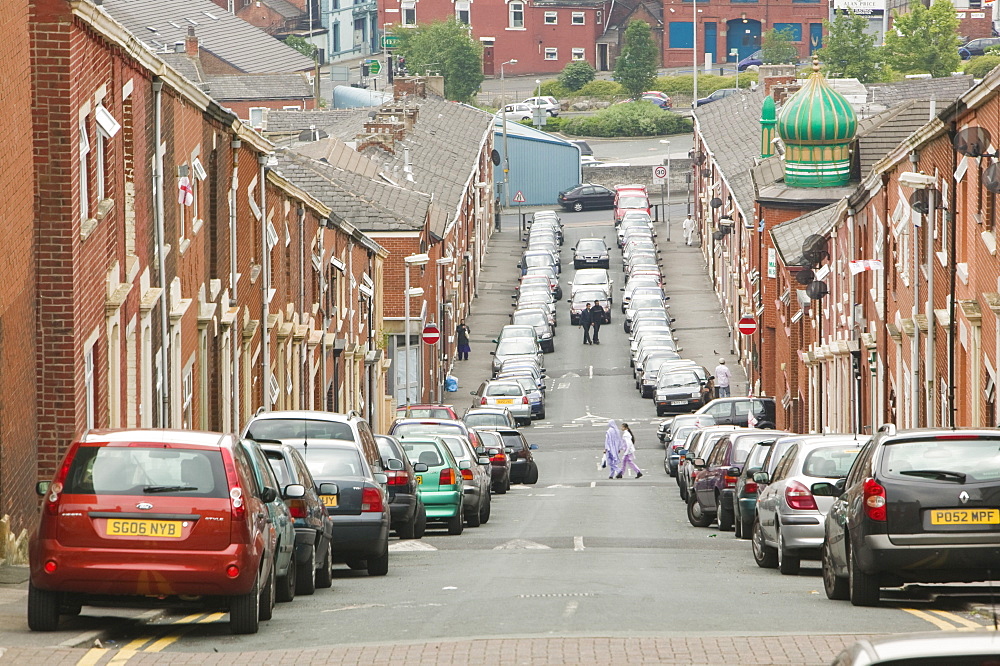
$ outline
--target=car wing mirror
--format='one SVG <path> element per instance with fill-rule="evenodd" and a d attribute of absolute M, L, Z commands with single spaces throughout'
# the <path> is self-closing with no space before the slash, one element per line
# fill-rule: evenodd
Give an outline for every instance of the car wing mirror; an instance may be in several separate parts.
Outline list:
<path fill-rule="evenodd" d="M 478 464 L 481 465 L 490 465 L 491 463 L 490 458 L 486 456 L 479 456 L 477 460 Z"/>
<path fill-rule="evenodd" d="M 475 448 L 475 451 L 477 455 L 485 455 L 486 453 L 486 447 L 480 445 Z"/>
<path fill-rule="evenodd" d="M 416 473 L 422 473 L 427 472 L 429 468 L 428 468 L 427 464 L 418 462 L 412 464 L 413 471 Z"/>
<path fill-rule="evenodd" d="M 304 486 L 300 484 L 288 484 L 283 491 L 283 499 L 290 499 L 301 498 L 305 496 L 306 490 Z"/>
<path fill-rule="evenodd" d="M 705 459 L 698 457 L 692 459 L 692 465 L 695 467 L 701 468 L 705 467 Z"/>
<path fill-rule="evenodd" d="M 51 481 L 41 481 L 36 484 L 36 492 L 39 496 L 43 496 L 48 493 L 51 486 Z"/>
<path fill-rule="evenodd" d="M 761 485 L 765 485 L 769 484 L 770 480 L 768 472 L 758 471 L 752 477 L 755 482 Z"/>
<path fill-rule="evenodd" d="M 277 490 L 269 486 L 265 486 L 260 493 L 260 499 L 265 503 L 270 503 L 274 501 L 278 498 L 278 494 Z"/>
<path fill-rule="evenodd" d="M 738 477 L 740 473 L 741 469 L 736 466 L 730 466 L 726 471 L 726 476 L 733 477 Z"/>
<path fill-rule="evenodd" d="M 495 456 L 500 454 L 500 450 L 496 448 L 491 448 L 486 450 L 486 454 L 490 456 Z"/>
<path fill-rule="evenodd" d="M 529 447 L 530 450 L 536 450 L 539 448 L 537 444 L 530 444 Z"/>
<path fill-rule="evenodd" d="M 817 497 L 835 497 L 840 494 L 836 492 L 834 484 L 827 482 L 818 482 L 811 485 L 810 492 Z"/>
<path fill-rule="evenodd" d="M 468 470 L 472 468 L 472 463 L 468 460 L 459 461 L 458 466 L 459 470 Z"/>
<path fill-rule="evenodd" d="M 380 485 L 386 485 L 388 482 L 388 477 L 385 473 L 379 472 L 373 474 L 373 478 L 374 482 Z"/>
<path fill-rule="evenodd" d="M 339 495 L 339 485 L 335 483 L 328 483 L 321 483 L 319 487 L 319 495 Z"/>

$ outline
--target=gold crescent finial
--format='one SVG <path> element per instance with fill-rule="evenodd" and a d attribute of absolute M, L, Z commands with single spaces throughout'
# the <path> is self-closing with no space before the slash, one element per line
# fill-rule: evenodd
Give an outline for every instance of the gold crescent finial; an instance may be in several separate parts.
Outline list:
<path fill-rule="evenodd" d="M 814 72 L 818 72 L 820 71 L 819 60 L 817 56 L 813 54 L 812 61 L 812 67 Z"/>

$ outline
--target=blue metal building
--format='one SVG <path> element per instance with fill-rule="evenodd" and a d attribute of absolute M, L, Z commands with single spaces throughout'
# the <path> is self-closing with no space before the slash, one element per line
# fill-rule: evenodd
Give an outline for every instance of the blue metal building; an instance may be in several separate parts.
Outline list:
<path fill-rule="evenodd" d="M 581 183 L 581 168 L 580 151 L 577 146 L 556 136 L 513 121 L 507 120 L 507 146 L 510 152 L 509 175 L 509 201 L 512 206 L 516 205 L 514 200 L 517 192 L 521 192 L 525 200 L 522 205 L 555 205 L 559 192 Z M 494 144 L 501 157 L 501 164 L 494 169 L 495 191 L 503 203 L 507 203 L 503 187 L 504 145 L 502 119 L 496 118 Z"/>

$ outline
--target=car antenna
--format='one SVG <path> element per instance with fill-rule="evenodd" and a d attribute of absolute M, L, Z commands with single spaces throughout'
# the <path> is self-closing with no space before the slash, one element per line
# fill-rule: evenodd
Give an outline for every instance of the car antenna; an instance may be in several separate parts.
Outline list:
<path fill-rule="evenodd" d="M 303 447 L 304 455 L 308 450 L 308 419 L 303 416 L 304 432 L 303 443 Z"/>
<path fill-rule="evenodd" d="M 991 613 L 993 621 L 994 631 L 998 631 L 998 621 L 996 609 L 996 603 L 994 594 L 994 590 L 992 582 L 992 573 L 989 569 L 987 572 L 990 597 Z"/>

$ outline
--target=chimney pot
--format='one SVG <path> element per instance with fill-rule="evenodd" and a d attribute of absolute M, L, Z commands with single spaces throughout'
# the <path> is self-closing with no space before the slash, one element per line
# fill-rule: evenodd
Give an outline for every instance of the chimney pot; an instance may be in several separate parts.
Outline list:
<path fill-rule="evenodd" d="M 199 55 L 199 44 L 197 36 L 196 37 L 194 26 L 189 26 L 185 40 L 185 53 L 189 56 L 197 58 Z"/>

